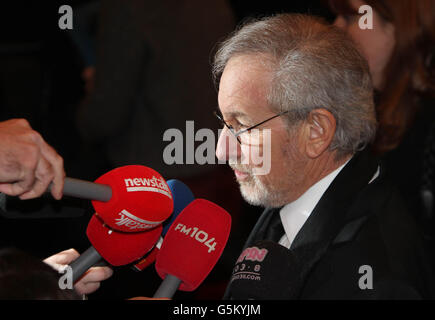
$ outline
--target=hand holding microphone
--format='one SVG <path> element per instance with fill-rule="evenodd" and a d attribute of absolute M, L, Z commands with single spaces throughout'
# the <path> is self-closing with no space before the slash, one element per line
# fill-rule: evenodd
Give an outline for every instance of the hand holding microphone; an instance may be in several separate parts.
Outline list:
<path fill-rule="evenodd" d="M 114 271 L 109 267 L 105 266 L 103 267 L 94 267 L 88 270 L 84 276 L 79 281 L 75 283 L 74 287 L 77 293 L 82 294 L 88 294 L 92 293 L 98 289 L 101 282 L 111 277 Z M 58 253 L 46 258 L 43 262 L 49 265 L 53 268 L 58 271 L 62 270 L 65 266 L 69 264 L 80 256 L 78 252 L 74 249 L 69 249 Z"/>
<path fill-rule="evenodd" d="M 25 119 L 14 119 L 0 122 L 0 192 L 4 193 L 11 196 L 19 196 L 21 200 L 39 197 L 43 193 L 51 182 L 52 186 L 51 192 L 54 198 L 58 200 L 62 198 L 62 192 L 65 175 L 62 158 L 51 146 L 47 144 L 39 133 L 33 130 Z"/>

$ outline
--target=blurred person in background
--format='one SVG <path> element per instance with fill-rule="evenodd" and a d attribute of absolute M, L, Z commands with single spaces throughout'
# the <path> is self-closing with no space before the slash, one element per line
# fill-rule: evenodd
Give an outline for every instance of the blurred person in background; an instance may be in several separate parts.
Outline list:
<path fill-rule="evenodd" d="M 329 5 L 333 12 L 337 15 L 334 24 L 347 32 L 355 42 L 359 50 L 367 60 L 376 92 L 375 99 L 377 115 L 379 125 L 376 138 L 373 145 L 373 152 L 382 156 L 389 174 L 399 187 L 410 210 L 423 226 L 427 240 L 433 243 L 435 233 L 434 216 L 435 144 L 435 0 L 330 0 Z M 373 10 L 373 29 L 361 29 L 358 24 L 362 14 L 357 12 L 362 5 L 369 5 Z"/>
<path fill-rule="evenodd" d="M 186 121 L 193 121 L 195 134 L 200 128 L 208 128 L 217 131 L 219 127 L 211 111 L 217 104 L 217 93 L 211 78 L 210 64 L 213 49 L 217 42 L 234 29 L 235 21 L 231 6 L 224 0 L 140 1 L 109 0 L 100 2 L 96 42 L 96 58 L 93 88 L 77 109 L 76 122 L 81 139 L 95 150 L 102 150 L 94 155 L 105 162 L 107 171 L 120 166 L 134 164 L 148 166 L 160 173 L 166 179 L 180 179 L 191 189 L 196 198 L 204 198 L 216 203 L 230 211 L 236 224 L 243 201 L 237 192 L 237 186 L 228 167 L 211 164 L 187 163 L 187 143 L 197 146 L 204 141 L 194 141 L 187 136 Z M 183 134 L 183 163 L 167 164 L 163 158 L 164 150 L 173 141 L 163 141 L 164 134 L 167 129 L 176 129 Z M 138 286 L 138 292 L 133 288 L 138 275 L 133 273 L 133 279 L 114 284 L 111 296 L 127 297 L 143 295 L 143 286 Z M 116 278 L 130 276 L 130 270 L 120 267 L 116 272 Z M 229 259 L 221 259 L 232 264 L 238 252 L 238 247 Z M 152 283 L 147 279 L 149 293 L 154 291 Z M 141 272 L 141 278 L 148 272 L 155 273 L 151 270 Z M 209 153 L 214 159 L 214 149 Z M 122 286 L 127 286 L 124 296 Z M 156 289 L 161 280 L 157 278 Z M 227 191 L 234 190 L 229 197 Z M 217 278 L 228 279 L 227 275 Z M 87 157 L 85 161 L 93 161 Z M 221 285 L 221 291 L 226 287 Z"/>
<path fill-rule="evenodd" d="M 212 171 L 213 165 L 181 164 L 165 164 L 163 157 L 163 149 L 170 143 L 163 140 L 164 132 L 169 129 L 179 129 L 184 135 L 186 131 L 186 121 L 194 120 L 195 131 L 201 128 L 218 128 L 212 115 L 208 112 L 210 106 L 216 105 L 216 92 L 210 77 L 210 57 L 214 44 L 234 28 L 234 20 L 231 9 L 225 0 L 217 0 L 205 2 L 197 0 L 145 2 L 136 0 L 132 1 L 109 0 L 100 4 L 96 45 L 95 86 L 87 100 L 79 108 L 77 115 L 77 127 L 84 141 L 103 146 L 103 153 L 99 157 L 106 157 L 110 168 L 131 164 L 141 164 L 151 167 L 167 178 L 188 178 Z"/>

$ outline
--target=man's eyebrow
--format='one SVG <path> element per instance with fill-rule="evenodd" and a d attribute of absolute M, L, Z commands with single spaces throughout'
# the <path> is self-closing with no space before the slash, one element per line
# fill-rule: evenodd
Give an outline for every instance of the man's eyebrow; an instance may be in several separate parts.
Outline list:
<path fill-rule="evenodd" d="M 225 113 L 226 117 L 231 118 L 229 119 L 240 118 L 247 120 L 251 120 L 249 116 L 245 113 L 240 111 L 230 111 Z"/>
<path fill-rule="evenodd" d="M 229 117 L 236 118 L 242 117 L 246 117 L 248 116 L 244 113 L 239 111 L 231 111 L 226 113 Z"/>

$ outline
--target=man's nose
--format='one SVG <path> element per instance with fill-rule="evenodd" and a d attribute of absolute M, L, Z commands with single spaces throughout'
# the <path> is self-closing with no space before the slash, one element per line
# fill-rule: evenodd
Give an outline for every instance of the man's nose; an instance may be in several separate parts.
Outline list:
<path fill-rule="evenodd" d="M 235 137 L 231 134 L 227 128 L 221 130 L 216 148 L 216 156 L 218 160 L 223 162 L 230 161 L 236 161 L 241 155 L 241 150 L 240 146 Z"/>

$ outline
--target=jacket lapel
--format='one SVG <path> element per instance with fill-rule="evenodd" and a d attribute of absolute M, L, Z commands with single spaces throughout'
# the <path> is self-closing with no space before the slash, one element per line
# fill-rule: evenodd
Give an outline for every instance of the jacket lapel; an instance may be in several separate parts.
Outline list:
<path fill-rule="evenodd" d="M 314 209 L 310 216 L 297 235 L 292 244 L 291 249 L 297 248 L 306 244 L 317 242 L 330 242 L 337 235 L 341 228 L 356 217 L 351 216 L 352 212 L 349 209 L 361 192 L 369 183 L 376 171 L 378 166 L 378 162 L 370 156 L 369 152 L 365 151 L 355 155 L 341 171 L 328 188 Z"/>
<path fill-rule="evenodd" d="M 335 243 L 349 241 L 356 233 L 364 223 L 368 217 L 367 212 L 364 208 L 352 208 L 361 193 L 366 188 L 377 169 L 378 163 L 369 157 L 368 153 L 362 153 L 356 155 L 340 173 L 327 190 L 311 214 L 309 218 L 297 235 L 290 248 L 289 253 L 294 256 L 295 261 L 298 261 L 298 274 L 295 274 L 293 282 L 297 293 L 290 299 L 296 299 L 300 297 L 308 276 L 316 264 L 322 257 L 329 247 L 331 243 Z"/>

